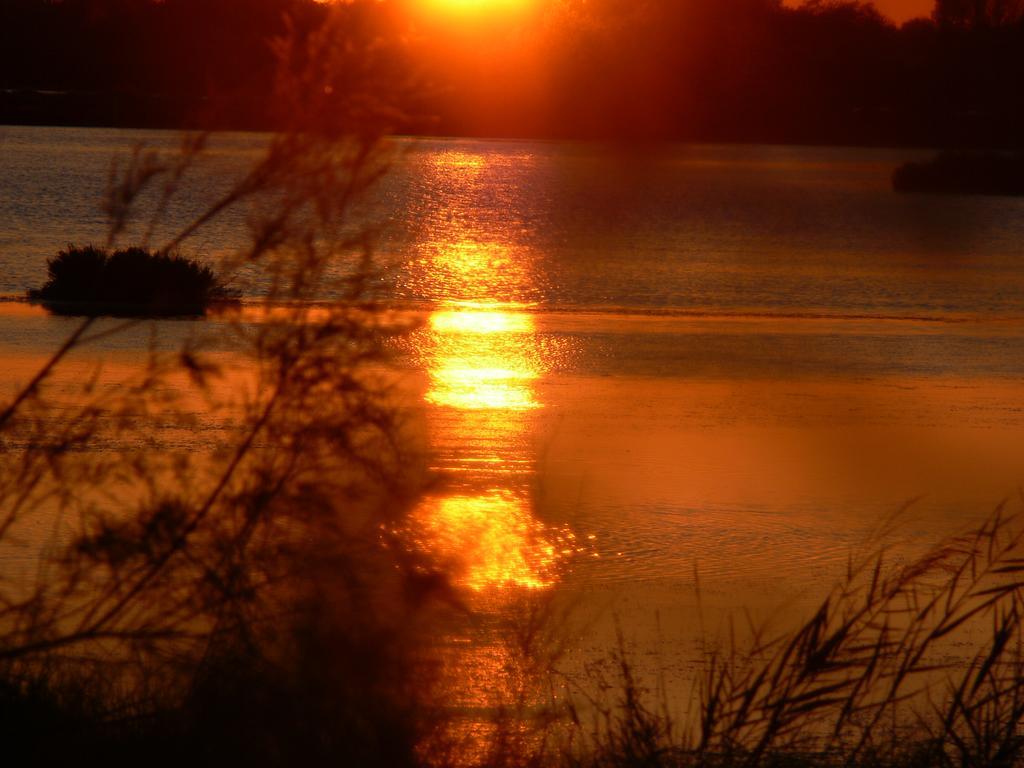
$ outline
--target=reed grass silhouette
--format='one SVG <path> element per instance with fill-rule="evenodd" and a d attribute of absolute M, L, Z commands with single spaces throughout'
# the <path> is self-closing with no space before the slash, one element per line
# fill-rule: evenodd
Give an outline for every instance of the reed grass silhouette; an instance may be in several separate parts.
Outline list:
<path fill-rule="evenodd" d="M 596 707 L 596 717 L 588 730 L 577 715 L 568 762 L 575 766 L 1018 766 L 1024 752 L 1024 646 L 1021 620 L 1024 583 L 1024 526 L 1001 506 L 977 529 L 948 540 L 904 564 L 889 563 L 883 550 L 849 568 L 845 578 L 796 629 L 773 637 L 751 626 L 747 642 L 706 649 L 694 697 L 697 714 L 693 722 L 680 722 L 650 703 L 637 683 L 627 654 L 621 648 L 613 655 L 620 672 L 614 700 Z"/>

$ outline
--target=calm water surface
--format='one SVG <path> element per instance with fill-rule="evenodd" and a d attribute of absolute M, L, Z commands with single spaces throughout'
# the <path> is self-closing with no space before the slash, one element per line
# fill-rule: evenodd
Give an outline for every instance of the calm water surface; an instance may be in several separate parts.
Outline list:
<path fill-rule="evenodd" d="M 917 498 L 900 529 L 907 551 L 974 522 L 1024 481 L 1024 199 L 900 196 L 889 191 L 891 169 L 920 152 L 827 148 L 682 146 L 640 153 L 563 143 L 422 140 L 396 142 L 394 168 L 362 215 L 382 225 L 380 294 L 423 315 L 424 325 L 404 342 L 404 365 L 446 483 L 417 512 L 423 543 L 450 555 L 460 581 L 478 593 L 556 588 L 625 621 L 629 636 L 659 631 L 692 630 L 695 574 L 699 573 L 705 604 L 765 608 L 821 593 L 872 529 L 909 499 Z M 111 157 L 139 143 L 174 145 L 172 133 L 0 127 L 0 294 L 16 295 L 41 282 L 47 256 L 67 241 L 103 240 L 103 216 L 98 207 Z M 68 329 L 68 323 L 8 301 L 0 315 L 0 351 L 12 383 Z M 169 229 L 242 169 L 263 141 L 258 135 L 215 136 L 212 166 L 197 177 L 189 201 L 172 210 Z M 244 215 L 203 233 L 195 248 L 211 260 L 244 240 Z M 110 352 L 125 355 L 143 348 L 148 334 L 111 342 Z M 595 646 L 607 641 L 608 627 L 593 630 Z M 259 281 L 242 281 L 246 294 L 259 295 Z M 165 323 L 171 337 L 188 323 Z"/>

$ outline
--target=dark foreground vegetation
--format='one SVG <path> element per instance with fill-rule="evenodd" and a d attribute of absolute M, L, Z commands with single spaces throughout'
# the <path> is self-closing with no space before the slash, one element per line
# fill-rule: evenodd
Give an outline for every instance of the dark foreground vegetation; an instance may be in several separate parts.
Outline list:
<path fill-rule="evenodd" d="M 411 62 L 421 73 L 419 86 L 402 96 L 398 131 L 432 134 L 596 138 L 956 146 L 1020 146 L 1024 136 L 1024 104 L 1018 84 L 1024 80 L 1024 4 L 1019 0 L 938 0 L 931 16 L 895 26 L 865 2 L 817 0 L 795 8 L 776 0 L 571 0 L 538 3 L 534 13 L 510 23 L 499 14 L 472 27 L 429 15 L 438 5 L 420 0 L 385 0 L 365 10 L 360 28 L 369 41 L 400 40 L 388 53 L 393 71 Z M 264 96 L 273 87 L 276 60 L 267 40 L 291 30 L 303 34 L 317 27 L 329 11 L 325 4 L 304 0 L 5 0 L 0 9 L 0 123 L 69 124 L 223 128 L 279 128 L 286 120 Z M 333 85 L 343 91 L 351 86 L 342 78 Z"/>
<path fill-rule="evenodd" d="M 48 280 L 42 287 L 28 291 L 29 300 L 40 302 L 58 314 L 83 315 L 140 316 L 202 315 L 212 304 L 236 301 L 239 296 L 220 281 L 210 267 L 181 256 L 132 247 L 111 252 L 92 246 L 79 247 L 70 245 L 47 262 Z"/>
<path fill-rule="evenodd" d="M 896 169 L 893 175 L 893 186 L 896 191 L 948 194 L 970 194 L 1016 196 L 1024 195 L 1024 154 L 1004 152 L 952 152 L 946 151 L 923 163 L 909 162 Z"/>
<path fill-rule="evenodd" d="M 1020 520 L 998 512 L 976 529 L 897 566 L 880 553 L 852 568 L 812 615 L 794 629 L 773 637 L 753 627 L 718 644 L 708 643 L 693 685 L 691 714 L 671 716 L 639 682 L 626 650 L 609 649 L 610 675 L 561 676 L 554 644 L 534 641 L 565 627 L 538 625 L 545 613 L 536 610 L 506 629 L 524 656 L 503 671 L 519 685 L 515 693 L 472 716 L 472 737 L 465 738 L 465 714 L 450 703 L 460 676 L 444 677 L 443 634 L 464 632 L 468 608 L 453 591 L 436 592 L 444 574 L 435 573 L 426 592 L 421 575 L 386 573 L 402 562 L 381 548 L 353 562 L 352 542 L 326 537 L 300 555 L 318 559 L 315 571 L 285 555 L 290 580 L 303 574 L 325 580 L 293 593 L 271 614 L 261 600 L 233 592 L 210 596 L 227 623 L 204 641 L 202 654 L 149 657 L 142 680 L 120 677 L 143 672 L 128 660 L 91 654 L 67 658 L 11 643 L 10 630 L 3 638 L 0 689 L 0 732 L 6 748 L 34 765 L 59 765 L 83 759 L 108 765 L 315 765 L 542 768 L 692 768 L 853 766 L 857 768 L 1006 767 L 1024 765 L 1024 633 L 1022 608 L 1024 533 Z M 165 545 L 150 519 L 134 530 L 82 538 L 73 545 L 108 565 L 127 550 L 150 566 Z M 169 584 L 146 590 L 166 611 L 173 602 Z M 344 585 L 328 581 L 357 563 L 363 570 Z M 161 646 L 168 639 L 154 632 L 147 643 Z M 186 554 L 207 557 L 195 543 Z"/>
<path fill-rule="evenodd" d="M 616 707 L 605 711 L 595 738 L 579 764 L 594 766 L 660 765 L 670 766 L 1012 766 L 1024 763 L 1024 655 L 1022 618 L 1024 533 L 1020 521 L 998 511 L 979 528 L 944 543 L 901 565 L 888 564 L 883 553 L 850 564 L 848 574 L 810 617 L 793 630 L 774 637 L 750 626 L 748 642 L 710 648 L 698 678 L 693 722 L 682 722 L 645 707 L 625 663 Z"/>

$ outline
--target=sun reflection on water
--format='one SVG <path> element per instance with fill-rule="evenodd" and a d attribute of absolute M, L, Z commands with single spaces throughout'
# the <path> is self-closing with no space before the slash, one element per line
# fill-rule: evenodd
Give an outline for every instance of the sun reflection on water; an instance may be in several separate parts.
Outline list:
<path fill-rule="evenodd" d="M 534 518 L 529 491 L 534 465 L 522 455 L 531 427 L 525 412 L 542 407 L 535 390 L 542 371 L 532 316 L 521 307 L 493 302 L 449 302 L 431 316 L 429 323 L 433 349 L 429 365 L 430 385 L 425 400 L 449 412 L 443 422 L 450 433 L 445 439 L 462 448 L 458 469 L 467 488 L 428 501 L 419 509 L 418 527 L 456 582 L 476 592 L 497 588 L 543 589 L 552 586 L 572 533 L 549 526 Z M 503 477 L 504 487 L 487 487 L 484 491 L 469 492 L 476 482 L 491 482 Z M 481 434 L 490 438 L 481 445 Z"/>
<path fill-rule="evenodd" d="M 502 307 L 509 306 L 525 307 L 527 305 L 505 305 L 481 302 L 463 302 L 456 305 L 458 309 L 443 310 L 433 313 L 430 319 L 430 327 L 437 333 L 534 333 L 532 318 L 521 312 L 502 311 Z"/>
<path fill-rule="evenodd" d="M 419 541 L 451 574 L 455 582 L 475 592 L 515 589 L 540 590 L 554 585 L 559 567 L 576 547 L 570 530 L 538 520 L 532 506 L 536 464 L 533 446 L 536 419 L 531 414 L 544 407 L 537 389 L 547 365 L 530 303 L 514 300 L 530 293 L 530 253 L 469 238 L 453 242 L 425 244 L 414 279 L 430 287 L 439 300 L 424 329 L 418 349 L 430 379 L 424 399 L 433 407 L 434 443 L 439 452 L 438 468 L 451 485 L 450 493 L 427 498 L 413 516 Z M 479 172 L 471 158 L 452 158 L 447 170 L 454 175 Z"/>
<path fill-rule="evenodd" d="M 435 335 L 436 349 L 430 370 L 431 386 L 426 399 L 433 404 L 464 409 L 491 409 L 518 411 L 541 407 L 534 394 L 534 382 L 540 377 L 539 362 L 532 343 L 534 332 L 532 317 L 525 313 L 491 309 L 486 311 L 478 309 L 447 309 L 437 312 L 431 317 L 430 326 Z M 514 415 L 496 416 L 511 421 Z"/>
<path fill-rule="evenodd" d="M 484 155 L 480 153 L 458 150 L 452 150 L 435 154 L 431 159 L 435 170 L 448 175 L 456 171 L 463 181 L 466 175 L 474 175 L 485 167 L 486 163 Z"/>
<path fill-rule="evenodd" d="M 410 337 L 409 350 L 426 374 L 425 405 L 433 462 L 442 485 L 412 512 L 408 534 L 415 546 L 450 577 L 479 617 L 485 615 L 498 622 L 511 618 L 515 605 L 549 599 L 571 559 L 582 549 L 568 525 L 550 522 L 538 513 L 538 433 L 545 421 L 544 376 L 564 363 L 567 346 L 538 327 L 544 321 L 535 308 L 543 296 L 543 276 L 535 271 L 535 254 L 520 233 L 503 228 L 500 221 L 481 221 L 474 213 L 474 196 L 487 192 L 480 178 L 501 173 L 481 154 L 448 152 L 425 172 L 439 203 L 420 211 L 426 237 L 413 245 L 412 259 L 401 279 L 408 296 L 433 303 L 426 324 Z M 450 687 L 459 705 L 474 710 L 519 700 L 509 686 L 512 659 L 498 638 L 475 628 L 468 633 L 451 636 Z M 467 765 L 471 760 L 482 721 L 469 717 L 464 747 Z"/>
<path fill-rule="evenodd" d="M 419 509 L 417 520 L 433 551 L 452 574 L 455 582 L 478 592 L 494 587 L 545 588 L 554 584 L 558 562 L 575 546 L 572 532 L 555 532 L 535 519 L 530 512 L 528 500 L 506 490 L 496 489 L 477 496 L 455 495 L 432 499 Z"/>
<path fill-rule="evenodd" d="M 543 405 L 539 386 L 558 347 L 538 332 L 532 301 L 540 295 L 533 252 L 517 232 L 483 223 L 475 213 L 477 196 L 492 188 L 480 181 L 502 173 L 484 153 L 468 151 L 447 151 L 436 156 L 424 168 L 424 180 L 436 196 L 434 204 L 420 212 L 425 236 L 413 245 L 413 257 L 401 283 L 411 296 L 428 297 L 435 305 L 424 328 L 414 337 L 413 352 L 428 373 L 426 400 L 436 467 L 447 489 L 423 501 L 413 516 L 415 540 L 452 574 L 454 582 L 474 592 L 500 593 L 510 590 L 541 590 L 552 586 L 565 559 L 576 548 L 570 530 L 539 519 L 534 508 L 536 481 L 536 431 Z"/>

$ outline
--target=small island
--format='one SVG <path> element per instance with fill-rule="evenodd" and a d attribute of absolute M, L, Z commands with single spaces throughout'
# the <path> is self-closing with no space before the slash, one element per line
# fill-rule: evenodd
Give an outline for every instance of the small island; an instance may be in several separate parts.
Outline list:
<path fill-rule="evenodd" d="M 180 255 L 155 252 L 139 247 L 131 247 L 111 253 L 99 247 L 70 245 L 47 262 L 48 280 L 42 287 L 28 291 L 29 301 L 40 303 L 55 314 L 72 315 L 132 317 L 143 316 L 201 316 L 213 304 L 238 303 L 239 293 L 222 282 L 210 267 Z"/>
<path fill-rule="evenodd" d="M 1019 153 L 991 151 L 946 151 L 925 162 L 907 162 L 894 171 L 892 179 L 893 189 L 898 192 L 921 193 L 1019 196 L 1024 194 L 1024 155 Z"/>

